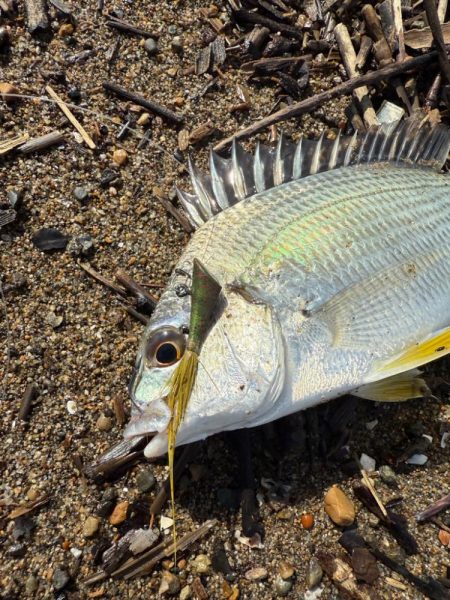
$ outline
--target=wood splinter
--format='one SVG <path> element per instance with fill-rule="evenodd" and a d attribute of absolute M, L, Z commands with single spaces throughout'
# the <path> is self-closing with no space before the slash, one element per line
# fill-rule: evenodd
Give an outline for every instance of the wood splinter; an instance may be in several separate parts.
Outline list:
<path fill-rule="evenodd" d="M 45 89 L 48 94 L 55 102 L 71 123 L 80 134 L 83 139 L 89 148 L 93 150 L 96 149 L 96 145 L 92 139 L 83 127 L 70 110 L 66 104 L 58 95 L 52 88 L 49 84 Z"/>

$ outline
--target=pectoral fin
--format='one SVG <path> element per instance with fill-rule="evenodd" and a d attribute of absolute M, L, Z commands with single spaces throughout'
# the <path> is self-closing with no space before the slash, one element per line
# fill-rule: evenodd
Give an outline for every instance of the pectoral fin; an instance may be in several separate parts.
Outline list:
<path fill-rule="evenodd" d="M 429 395 L 430 391 L 424 380 L 417 376 L 422 373 L 417 369 L 414 369 L 374 382 L 361 386 L 351 393 L 353 395 L 362 398 L 375 401 L 394 402 L 401 402 Z"/>

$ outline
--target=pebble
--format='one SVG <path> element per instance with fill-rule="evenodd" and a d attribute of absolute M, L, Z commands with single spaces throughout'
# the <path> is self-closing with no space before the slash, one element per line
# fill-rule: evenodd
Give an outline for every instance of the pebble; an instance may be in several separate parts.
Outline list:
<path fill-rule="evenodd" d="M 397 476 L 393 469 L 387 465 L 384 465 L 379 468 L 379 474 L 383 482 L 390 486 L 396 486 L 397 484 Z"/>
<path fill-rule="evenodd" d="M 10 95 L 19 93 L 18 88 L 12 84 L 5 82 L 0 82 L 0 98 L 6 102 L 12 104 L 18 99 L 10 96 Z"/>
<path fill-rule="evenodd" d="M 89 516 L 85 521 L 83 527 L 82 533 L 85 538 L 89 538 L 95 536 L 99 528 L 99 523 L 100 525 L 99 519 L 93 516 Z"/>
<path fill-rule="evenodd" d="M 163 595 L 165 594 L 170 595 L 174 595 L 178 593 L 181 587 L 179 578 L 173 574 L 168 571 L 164 571 L 162 575 L 161 583 L 159 589 L 159 595 Z"/>
<path fill-rule="evenodd" d="M 177 36 L 175 36 L 172 41 L 171 46 L 172 50 L 176 53 L 178 54 L 182 54 L 183 52 L 183 45 L 181 37 Z"/>
<path fill-rule="evenodd" d="M 55 329 L 62 325 L 64 318 L 62 315 L 57 315 L 53 312 L 51 312 L 47 314 L 46 318 L 46 322 L 54 329 Z"/>
<path fill-rule="evenodd" d="M 170 25 L 169 25 L 168 29 L 168 33 L 171 35 L 176 35 L 177 31 L 177 29 L 176 25 L 172 25 L 174 24 Z"/>
<path fill-rule="evenodd" d="M 360 463 L 363 469 L 367 472 L 371 472 L 375 471 L 376 466 L 376 462 L 375 459 L 364 453 L 362 453 L 360 457 Z"/>
<path fill-rule="evenodd" d="M 292 581 L 288 580 L 284 580 L 280 577 L 282 576 L 277 576 L 274 581 L 273 587 L 275 592 L 277 596 L 282 597 L 283 597 L 287 596 L 290 591 L 292 587 Z"/>
<path fill-rule="evenodd" d="M 282 561 L 279 566 L 279 573 L 281 577 L 283 580 L 287 580 L 293 577 L 295 571 L 294 567 L 290 564 L 284 561 Z"/>
<path fill-rule="evenodd" d="M 425 465 L 428 460 L 428 456 L 424 454 L 422 454 L 416 453 L 418 454 L 414 454 L 405 461 L 407 465 L 408 464 L 417 466 L 421 466 Z"/>
<path fill-rule="evenodd" d="M 29 594 L 33 594 L 38 588 L 39 583 L 37 579 L 34 575 L 29 575 L 26 580 L 25 585 L 25 589 L 28 595 Z"/>
<path fill-rule="evenodd" d="M 72 400 L 68 400 L 66 404 L 66 408 L 69 414 L 73 415 L 76 414 L 76 413 L 78 409 L 76 402 Z"/>
<path fill-rule="evenodd" d="M 191 563 L 193 569 L 196 573 L 200 575 L 209 573 L 211 565 L 211 559 L 207 555 L 203 554 L 199 554 Z"/>
<path fill-rule="evenodd" d="M 25 544 L 21 543 L 15 543 L 9 547 L 6 553 L 9 557 L 16 558 L 22 558 L 26 553 L 26 548 Z"/>
<path fill-rule="evenodd" d="M 60 591 L 68 584 L 70 580 L 70 576 L 67 571 L 61 568 L 56 568 L 53 574 L 52 581 L 53 586 L 56 591 Z"/>
<path fill-rule="evenodd" d="M 87 200 L 89 196 L 89 193 L 85 187 L 81 186 L 78 186 L 74 188 L 73 193 L 74 196 L 78 201 L 83 202 Z"/>
<path fill-rule="evenodd" d="M 10 208 L 18 208 L 20 202 L 22 198 L 22 192 L 15 190 L 8 190 L 6 197 Z"/>
<path fill-rule="evenodd" d="M 146 51 L 148 55 L 152 56 L 157 54 L 158 52 L 158 48 L 156 40 L 150 37 L 145 40 L 144 44 L 144 48 Z"/>
<path fill-rule="evenodd" d="M 357 578 L 357 579 L 369 584 L 373 584 L 380 574 L 378 567 L 376 558 L 371 554 L 367 548 L 362 548 L 358 547 L 353 549 L 351 560 L 352 566 Z"/>
<path fill-rule="evenodd" d="M 140 553 L 146 550 L 152 546 L 157 540 L 159 536 L 158 530 L 154 529 L 138 529 L 135 533 L 131 541 L 129 548 L 131 552 L 135 555 Z"/>
<path fill-rule="evenodd" d="M 323 571 L 317 558 L 312 557 L 309 562 L 306 577 L 306 581 L 307 585 L 310 590 L 318 586 L 322 579 L 323 575 Z"/>
<path fill-rule="evenodd" d="M 150 491 L 154 486 L 156 482 L 155 477 L 150 469 L 144 469 L 139 472 L 136 478 L 136 484 L 139 491 L 143 493 Z"/>
<path fill-rule="evenodd" d="M 117 525 L 121 523 L 126 519 L 129 504 L 127 500 L 117 503 L 110 517 L 109 516 L 109 521 L 111 525 Z"/>
<path fill-rule="evenodd" d="M 94 241 L 92 237 L 88 234 L 83 234 L 75 237 L 70 240 L 67 246 L 67 252 L 73 256 L 88 256 L 94 248 Z"/>
<path fill-rule="evenodd" d="M 98 418 L 96 422 L 96 427 L 101 431 L 105 432 L 109 431 L 112 427 L 112 422 L 111 418 L 108 417 L 103 414 L 98 417 Z"/>
<path fill-rule="evenodd" d="M 182 588 L 180 593 L 179 595 L 179 599 L 182 600 L 187 600 L 192 597 L 192 592 L 190 587 L 191 586 L 187 585 L 186 586 Z"/>
<path fill-rule="evenodd" d="M 174 522 L 170 517 L 165 517 L 167 516 L 162 515 L 160 519 L 160 529 L 162 530 L 166 530 L 172 527 Z"/>
<path fill-rule="evenodd" d="M 329 489 L 325 496 L 324 503 L 325 501 L 325 511 L 334 523 L 339 526 L 349 526 L 355 521 L 355 508 L 353 503 L 339 487 L 336 485 Z"/>
<path fill-rule="evenodd" d="M 123 149 L 118 149 L 114 151 L 113 156 L 113 161 L 118 167 L 125 165 L 128 159 L 128 153 Z"/>
<path fill-rule="evenodd" d="M 439 541 L 445 546 L 449 546 L 450 542 L 450 533 L 442 529 L 441 529 L 438 534 Z"/>
<path fill-rule="evenodd" d="M 141 126 L 145 126 L 146 125 L 150 122 L 151 118 L 149 113 L 145 112 L 141 114 L 137 121 L 137 124 Z"/>
<path fill-rule="evenodd" d="M 67 37 L 73 34 L 74 32 L 74 26 L 70 23 L 66 23 L 61 25 L 58 31 L 58 35 L 61 37 Z"/>
<path fill-rule="evenodd" d="M 307 530 L 311 529 L 314 525 L 314 517 L 312 513 L 303 513 L 300 520 L 302 527 Z"/>
<path fill-rule="evenodd" d="M 256 582 L 265 580 L 268 576 L 268 571 L 263 567 L 256 567 L 249 570 L 245 573 L 245 578 L 250 581 L 256 581 Z"/>

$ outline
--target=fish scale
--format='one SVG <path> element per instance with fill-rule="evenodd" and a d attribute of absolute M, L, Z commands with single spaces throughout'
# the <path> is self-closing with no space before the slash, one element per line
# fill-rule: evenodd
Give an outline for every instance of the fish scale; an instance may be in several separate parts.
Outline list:
<path fill-rule="evenodd" d="M 450 178 L 438 171 L 449 153 L 450 135 L 445 127 L 406 122 L 370 131 L 362 138 L 300 142 L 296 147 L 281 140 L 276 151 L 260 146 L 253 157 L 234 144 L 230 161 L 211 154 L 212 176 L 203 175 L 190 163 L 190 171 L 196 196 L 180 193 L 180 199 L 196 231 L 188 244 L 143 336 L 131 391 L 139 411 L 135 412 L 126 435 L 156 434 L 144 451 L 149 458 L 163 453 L 167 446 L 167 408 L 163 399 L 178 364 L 158 365 L 149 355 L 162 331 L 184 331 L 190 319 L 190 276 L 196 258 L 223 289 L 223 302 L 202 348 L 191 396 L 177 434 L 177 445 L 194 441 L 219 431 L 256 426 L 349 392 L 368 398 L 405 400 L 424 388 L 417 378 L 417 368 L 450 350 Z M 401 386 L 389 383 L 401 374 Z M 376 393 L 368 389 L 376 381 Z"/>

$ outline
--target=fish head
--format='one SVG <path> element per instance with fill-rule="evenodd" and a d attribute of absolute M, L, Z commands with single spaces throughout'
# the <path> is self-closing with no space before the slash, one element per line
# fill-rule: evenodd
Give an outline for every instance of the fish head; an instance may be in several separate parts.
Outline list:
<path fill-rule="evenodd" d="M 278 320 L 267 305 L 253 303 L 238 293 L 229 290 L 223 297 L 221 312 L 208 334 L 199 354 L 198 367 L 195 380 L 184 417 L 177 431 L 176 446 L 199 440 L 223 431 L 256 426 L 269 420 L 285 384 L 285 351 L 281 328 Z M 147 458 L 159 456 L 167 451 L 169 425 L 171 413 L 167 403 L 167 396 L 172 376 L 188 344 L 189 300 L 184 299 L 173 302 L 171 315 L 165 310 L 162 318 L 159 305 L 144 334 L 137 359 L 134 377 L 130 385 L 133 407 L 132 417 L 124 436 L 148 435 L 152 437 L 144 452 Z M 163 294 L 161 301 L 166 310 L 169 304 Z"/>

